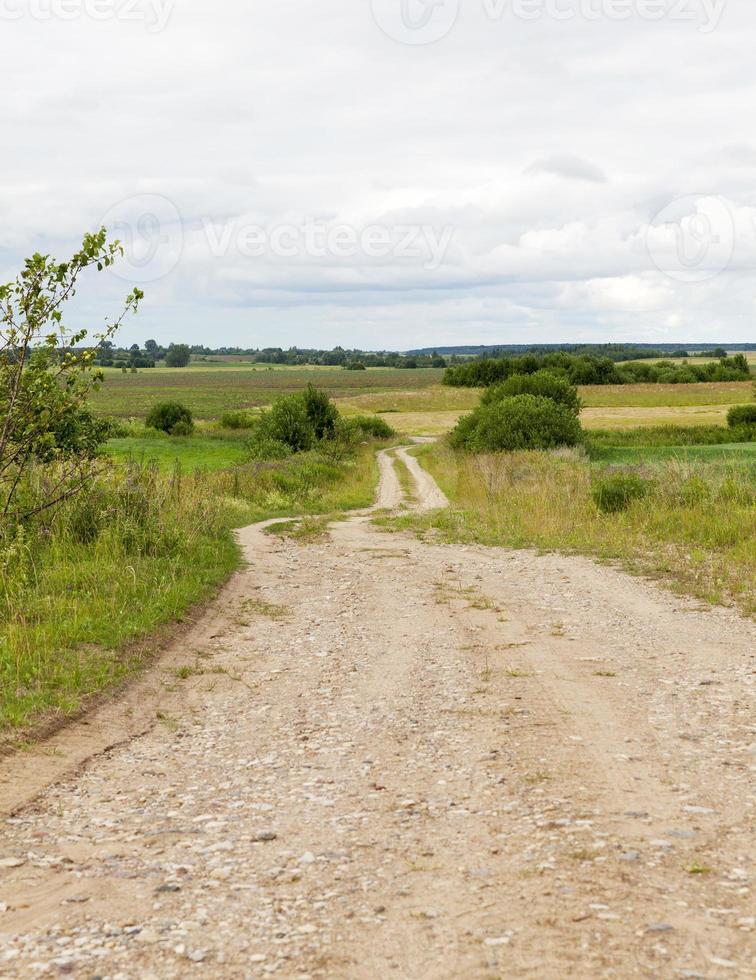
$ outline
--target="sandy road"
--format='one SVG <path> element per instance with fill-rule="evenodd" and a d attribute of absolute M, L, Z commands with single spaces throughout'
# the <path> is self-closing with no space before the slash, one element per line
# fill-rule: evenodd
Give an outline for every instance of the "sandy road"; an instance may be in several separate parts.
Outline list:
<path fill-rule="evenodd" d="M 141 734 L 91 758 L 82 769 L 55 782 L 3 824 L 0 839 L 0 976 L 157 977 L 509 978 L 746 977 L 756 976 L 756 927 L 753 887 L 756 740 L 751 699 L 756 666 L 755 626 L 728 609 L 699 609 L 648 584 L 584 559 L 422 543 L 374 528 L 367 514 L 333 524 L 329 541 L 302 546 L 250 527 L 240 535 L 249 563 L 195 629 L 171 649 L 131 699 Z M 27 771 L 51 775 L 107 739 L 107 711 L 91 718 L 86 738 L 75 726 L 46 747 L 23 760 Z M 442 506 L 444 497 L 426 474 L 410 461 L 420 506 Z M 402 490 L 384 453 L 379 504 L 400 507 Z M 0 794 L 20 801 L 18 760 L 0 766 Z M 181 664 L 195 672 L 177 680 Z"/>

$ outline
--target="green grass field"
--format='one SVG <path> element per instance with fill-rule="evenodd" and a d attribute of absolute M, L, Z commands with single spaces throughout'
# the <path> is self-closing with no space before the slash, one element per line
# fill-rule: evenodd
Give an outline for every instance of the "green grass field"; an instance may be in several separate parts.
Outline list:
<path fill-rule="evenodd" d="M 591 451 L 591 458 L 594 462 L 624 465 L 650 464 L 674 460 L 686 463 L 721 463 L 741 465 L 756 471 L 756 443 L 731 443 L 718 445 L 678 446 L 604 446 Z"/>
<path fill-rule="evenodd" d="M 143 418 L 157 401 L 178 400 L 190 408 L 198 419 L 217 419 L 225 410 L 256 407 L 269 404 L 278 396 L 300 390 L 312 382 L 333 397 L 345 397 L 367 392 L 412 391 L 440 384 L 443 369 L 388 369 L 378 368 L 357 372 L 336 368 L 314 367 L 300 368 L 229 365 L 205 365 L 174 369 L 166 368 L 142 369 L 136 375 L 113 369 L 105 369 L 105 381 L 101 388 L 92 398 L 91 405 L 96 412 L 121 418 Z"/>
<path fill-rule="evenodd" d="M 108 454 L 119 461 L 134 460 L 141 463 L 155 463 L 163 470 L 171 470 L 178 462 L 186 472 L 200 469 L 217 470 L 239 465 L 244 461 L 243 441 L 239 439 L 210 438 L 200 435 L 183 438 L 145 436 L 114 439 L 110 440 L 105 447 Z"/>

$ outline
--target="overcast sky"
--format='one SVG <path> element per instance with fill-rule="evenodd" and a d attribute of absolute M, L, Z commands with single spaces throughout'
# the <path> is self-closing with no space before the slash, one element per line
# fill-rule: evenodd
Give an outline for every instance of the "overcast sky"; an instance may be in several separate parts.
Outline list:
<path fill-rule="evenodd" d="M 83 233 L 104 223 L 128 245 L 119 278 L 108 271 L 87 281 L 77 301 L 76 320 L 97 327 L 134 281 L 147 293 L 142 312 L 121 331 L 121 342 L 156 340 L 221 345 L 398 348 L 455 344 L 554 341 L 754 341 L 756 279 L 756 4 L 749 0 L 218 0 L 0 0 L 3 151 L 0 160 L 0 268 L 11 279 L 25 255 L 38 250 L 66 257 Z"/>

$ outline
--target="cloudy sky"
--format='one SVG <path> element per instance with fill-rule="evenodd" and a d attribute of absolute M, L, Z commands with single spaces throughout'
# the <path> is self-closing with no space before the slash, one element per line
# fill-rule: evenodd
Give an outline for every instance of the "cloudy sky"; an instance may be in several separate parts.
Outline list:
<path fill-rule="evenodd" d="M 274 0 L 0 0 L 3 150 L 0 166 L 0 272 L 9 280 L 26 254 L 40 250 L 64 258 L 84 232 L 105 224 L 128 248 L 119 270 L 88 279 L 76 301 L 75 321 L 97 327 L 135 281 L 146 290 L 144 309 L 121 332 L 123 343 L 155 339 L 218 345 L 395 348 L 449 344 L 554 341 L 754 341 L 756 282 L 756 5 L 750 0 Z"/>

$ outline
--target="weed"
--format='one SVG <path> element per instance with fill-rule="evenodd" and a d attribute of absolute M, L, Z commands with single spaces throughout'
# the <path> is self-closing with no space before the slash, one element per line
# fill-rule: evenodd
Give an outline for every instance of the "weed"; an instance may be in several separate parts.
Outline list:
<path fill-rule="evenodd" d="M 256 599 L 246 599 L 243 604 L 243 608 L 247 611 L 253 614 L 277 620 L 285 618 L 289 613 L 288 608 L 284 606 L 266 602 L 267 601 Z"/>
<path fill-rule="evenodd" d="M 685 869 L 689 875 L 706 875 L 711 873 L 712 869 L 695 861 Z"/>

